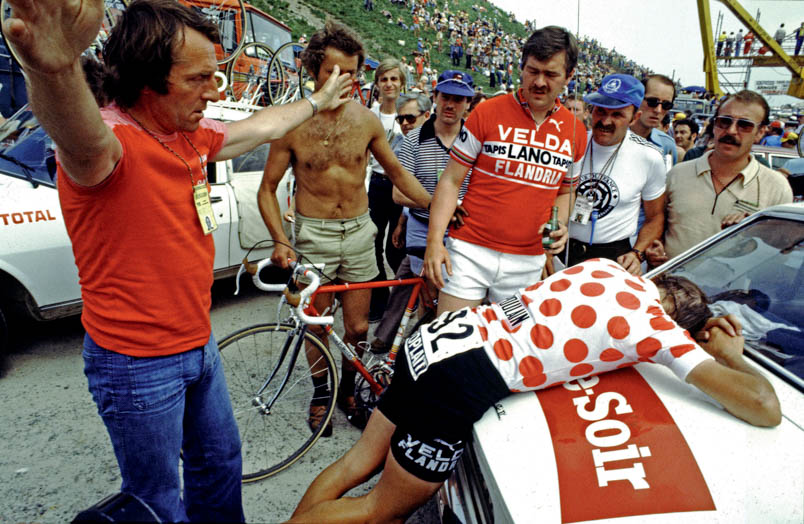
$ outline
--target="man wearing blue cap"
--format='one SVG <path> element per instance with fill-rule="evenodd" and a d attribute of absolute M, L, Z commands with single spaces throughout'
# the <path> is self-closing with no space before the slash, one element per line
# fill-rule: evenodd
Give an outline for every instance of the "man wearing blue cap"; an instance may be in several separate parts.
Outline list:
<path fill-rule="evenodd" d="M 586 152 L 578 170 L 580 174 L 570 226 L 569 266 L 584 260 L 601 257 L 615 260 L 632 274 L 640 274 L 645 249 L 662 234 L 664 225 L 665 185 L 665 166 L 661 153 L 645 139 L 632 132 L 629 128 L 640 116 L 639 110 L 645 91 L 641 82 L 631 75 L 613 74 L 604 78 L 599 90 L 584 97 L 585 102 L 592 106 L 592 127 Z M 633 247 L 629 239 L 637 230 L 640 202 L 644 207 L 646 218 Z"/>

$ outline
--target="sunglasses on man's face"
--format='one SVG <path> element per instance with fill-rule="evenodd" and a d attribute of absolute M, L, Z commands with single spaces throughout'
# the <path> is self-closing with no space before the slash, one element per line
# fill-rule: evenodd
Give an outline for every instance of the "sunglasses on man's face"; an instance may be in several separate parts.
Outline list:
<path fill-rule="evenodd" d="M 651 97 L 643 99 L 650 108 L 654 108 L 661 104 L 663 110 L 667 111 L 673 108 L 674 104 L 672 101 L 663 101 L 656 97 Z"/>
<path fill-rule="evenodd" d="M 399 124 L 405 123 L 409 124 L 413 124 L 416 120 L 422 113 L 417 114 L 419 115 L 415 115 L 409 114 L 403 115 L 401 114 L 397 115 L 396 119 Z"/>
<path fill-rule="evenodd" d="M 741 118 L 736 118 L 729 116 L 717 116 L 715 119 L 715 126 L 721 129 L 726 130 L 731 128 L 732 124 L 736 122 L 737 129 L 741 132 L 747 133 L 753 131 L 758 125 L 757 123 L 747 119 Z"/>

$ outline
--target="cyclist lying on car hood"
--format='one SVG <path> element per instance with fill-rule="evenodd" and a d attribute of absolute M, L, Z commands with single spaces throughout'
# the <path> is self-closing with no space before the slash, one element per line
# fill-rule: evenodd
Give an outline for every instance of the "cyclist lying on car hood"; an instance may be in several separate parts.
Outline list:
<path fill-rule="evenodd" d="M 291 520 L 308 522 L 357 521 L 400 522 L 431 497 L 455 466 L 473 426 L 490 406 L 514 392 L 539 390 L 646 361 L 665 365 L 679 378 L 699 388 L 735 416 L 757 426 L 775 426 L 781 422 L 780 404 L 770 383 L 745 362 L 739 324 L 727 318 L 712 318 L 706 296 L 696 285 L 683 277 L 661 276 L 652 281 L 631 275 L 612 261 L 595 259 L 567 268 L 499 303 L 446 313 L 411 336 L 397 361 L 394 379 L 381 398 L 360 440 L 342 457 L 323 471 L 308 488 Z M 383 467 L 383 474 L 373 490 L 361 498 L 339 498 L 348 490 L 365 481 Z M 699 345 L 688 331 L 706 341 Z"/>

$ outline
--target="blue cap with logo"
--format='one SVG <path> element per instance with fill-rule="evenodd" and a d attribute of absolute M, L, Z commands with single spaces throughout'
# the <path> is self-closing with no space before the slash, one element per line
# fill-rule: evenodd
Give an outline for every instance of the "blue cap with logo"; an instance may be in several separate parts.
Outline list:
<path fill-rule="evenodd" d="M 435 87 L 435 91 L 447 94 L 471 97 L 475 95 L 472 76 L 467 73 L 455 70 L 446 70 L 439 75 L 437 84 Z"/>
<path fill-rule="evenodd" d="M 592 105 L 603 107 L 609 109 L 617 109 L 632 105 L 638 109 L 641 105 L 645 90 L 641 82 L 636 78 L 630 75 L 622 74 L 611 74 L 603 78 L 600 88 L 595 92 L 584 96 L 584 101 Z"/>

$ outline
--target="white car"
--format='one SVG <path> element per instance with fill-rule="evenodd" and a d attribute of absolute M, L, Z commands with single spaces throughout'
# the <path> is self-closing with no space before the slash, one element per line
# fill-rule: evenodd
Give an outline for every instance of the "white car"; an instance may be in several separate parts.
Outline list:
<path fill-rule="evenodd" d="M 0 352 L 4 349 L 8 333 L 7 315 L 20 313 L 38 320 L 49 320 L 80 313 L 82 305 L 78 277 L 71 246 L 63 221 L 56 188 L 56 173 L 52 142 L 27 108 L 23 108 L 0 127 L 0 142 L 11 145 L 0 145 Z M 216 278 L 234 275 L 243 258 L 257 242 L 271 239 L 259 213 L 256 196 L 269 148 L 267 143 L 250 152 L 230 161 L 211 163 L 208 168 L 211 185 L 211 202 L 219 228 L 213 233 L 215 245 L 214 269 Z M 235 104 L 222 102 L 209 105 L 205 115 L 225 122 L 246 118 L 251 112 Z M 289 172 L 278 187 L 277 196 L 283 213 L 287 209 L 291 180 Z M 264 243 L 249 253 L 251 261 L 271 255 L 271 243 Z"/>
<path fill-rule="evenodd" d="M 506 398 L 475 424 L 472 442 L 455 472 L 439 493 L 443 522 L 484 523 L 488 522 L 547 523 L 579 522 L 656 523 L 804 523 L 804 250 L 804 203 L 770 208 L 696 246 L 648 275 L 664 272 L 684 275 L 700 285 L 713 301 L 717 313 L 734 312 L 742 319 L 748 359 L 770 380 L 780 400 L 784 419 L 777 428 L 758 428 L 736 419 L 662 366 L 646 363 L 538 392 L 517 394 Z"/>

